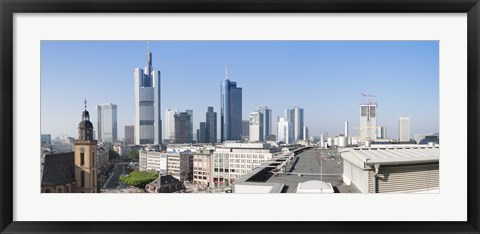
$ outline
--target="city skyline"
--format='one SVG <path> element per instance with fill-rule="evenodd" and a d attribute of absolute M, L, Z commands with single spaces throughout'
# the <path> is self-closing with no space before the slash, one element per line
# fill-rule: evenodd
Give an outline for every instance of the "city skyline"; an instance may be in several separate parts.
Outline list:
<path fill-rule="evenodd" d="M 327 131 L 330 136 L 343 132 L 344 121 L 350 121 L 350 136 L 358 136 L 359 132 L 354 128 L 359 126 L 358 110 L 360 103 L 366 103 L 360 92 L 375 94 L 378 105 L 378 115 L 377 124 L 388 128 L 389 137 L 398 138 L 398 117 L 405 116 L 411 117 L 411 139 L 414 134 L 438 132 L 438 86 L 438 41 L 347 42 L 279 41 L 216 41 L 194 42 L 152 41 L 149 46 L 154 56 L 153 66 L 162 73 L 160 114 L 167 109 L 194 110 L 193 131 L 198 128 L 200 122 L 204 122 L 207 107 L 213 106 L 215 110 L 221 110 L 219 97 L 220 91 L 219 83 L 225 78 L 224 65 L 229 64 L 229 77 L 243 89 L 242 118 L 247 121 L 249 114 L 262 105 L 272 108 L 272 126 L 276 124 L 277 117 L 282 117 L 285 110 L 297 105 L 305 110 L 305 126 L 309 128 L 310 135 L 315 137 Z M 84 99 L 88 99 L 90 112 L 99 103 L 116 103 L 118 107 L 118 136 L 124 137 L 124 125 L 133 125 L 134 110 L 132 69 L 145 65 L 146 41 L 116 42 L 42 41 L 41 119 L 42 133 L 58 136 L 65 135 L 75 137 L 77 129 L 73 128 L 80 118 L 77 111 L 81 108 Z M 91 83 L 91 90 L 77 90 L 73 87 L 78 83 Z M 56 114 L 64 119 L 51 118 Z M 200 59 L 208 54 L 212 57 Z"/>

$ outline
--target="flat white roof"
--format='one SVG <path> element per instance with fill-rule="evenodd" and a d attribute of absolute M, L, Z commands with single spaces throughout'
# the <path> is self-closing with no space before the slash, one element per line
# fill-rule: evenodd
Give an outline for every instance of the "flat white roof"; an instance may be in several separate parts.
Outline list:
<path fill-rule="evenodd" d="M 392 165 L 401 164 L 418 163 L 435 162 L 439 162 L 439 156 L 440 150 L 438 145 L 433 147 L 414 145 L 379 145 L 379 146 L 351 148 L 348 148 L 340 152 L 343 159 L 352 163 L 364 169 L 367 165 L 378 164 L 384 165 L 388 164 Z"/>
<path fill-rule="evenodd" d="M 334 193 L 333 186 L 329 183 L 317 180 L 311 180 L 301 183 L 299 183 L 297 189 L 296 193 Z"/>

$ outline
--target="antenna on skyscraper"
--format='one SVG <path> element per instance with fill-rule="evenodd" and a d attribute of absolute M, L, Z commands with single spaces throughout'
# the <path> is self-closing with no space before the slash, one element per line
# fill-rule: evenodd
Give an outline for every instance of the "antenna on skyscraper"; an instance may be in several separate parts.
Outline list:
<path fill-rule="evenodd" d="M 228 80 L 228 66 L 226 63 L 225 68 L 225 72 L 226 80 Z"/>
<path fill-rule="evenodd" d="M 150 52 L 150 41 L 148 41 L 147 44 L 147 52 Z"/>

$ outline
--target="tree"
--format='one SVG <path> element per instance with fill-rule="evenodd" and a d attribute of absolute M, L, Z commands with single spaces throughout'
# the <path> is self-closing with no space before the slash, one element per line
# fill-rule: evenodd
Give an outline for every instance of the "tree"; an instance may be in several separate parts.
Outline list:
<path fill-rule="evenodd" d="M 133 151 L 129 151 L 128 156 L 129 159 L 134 162 L 138 162 L 139 160 L 139 151 L 137 151 L 131 150 Z"/>
<path fill-rule="evenodd" d="M 149 183 L 159 177 L 159 173 L 155 172 L 138 171 L 134 171 L 129 174 L 130 175 L 124 176 L 120 176 L 120 180 L 126 184 L 132 186 L 143 188 Z"/>

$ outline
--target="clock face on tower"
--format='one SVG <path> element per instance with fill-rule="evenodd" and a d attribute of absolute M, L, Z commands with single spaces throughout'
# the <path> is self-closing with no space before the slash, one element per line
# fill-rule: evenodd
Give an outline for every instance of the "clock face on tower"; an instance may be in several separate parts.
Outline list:
<path fill-rule="evenodd" d="M 80 152 L 83 153 L 85 152 L 85 148 L 84 147 L 80 147 Z"/>

